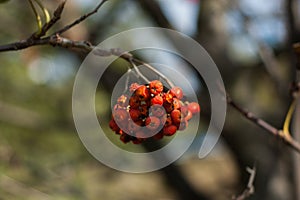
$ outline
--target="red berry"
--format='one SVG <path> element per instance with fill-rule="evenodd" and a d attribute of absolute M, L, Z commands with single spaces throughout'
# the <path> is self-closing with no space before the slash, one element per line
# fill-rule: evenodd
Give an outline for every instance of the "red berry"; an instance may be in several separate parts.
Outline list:
<path fill-rule="evenodd" d="M 114 120 L 115 119 L 111 119 L 109 123 L 109 127 L 114 131 L 119 131 L 120 129 Z"/>
<path fill-rule="evenodd" d="M 199 104 L 195 102 L 192 102 L 188 104 L 188 108 L 192 113 L 193 114 L 201 112 L 200 111 L 200 105 Z"/>
<path fill-rule="evenodd" d="M 157 140 L 162 139 L 164 135 L 163 131 L 160 131 L 160 132 L 154 135 L 153 138 Z"/>
<path fill-rule="evenodd" d="M 183 97 L 183 92 L 181 88 L 176 86 L 174 87 L 170 90 L 170 92 L 171 94 L 179 99 L 182 99 Z"/>
<path fill-rule="evenodd" d="M 173 99 L 173 95 L 169 93 L 165 93 L 163 96 L 164 103 L 170 103 L 171 104 Z"/>
<path fill-rule="evenodd" d="M 138 97 L 134 95 L 134 96 L 131 97 L 129 101 L 130 108 L 133 108 L 134 109 L 139 107 L 140 103 L 140 101 Z"/>
<path fill-rule="evenodd" d="M 182 119 L 190 120 L 192 117 L 192 113 L 191 112 L 185 104 L 184 107 L 183 105 L 180 109 L 182 114 Z"/>
<path fill-rule="evenodd" d="M 182 116 L 186 116 L 188 112 L 189 111 L 187 106 L 185 104 L 184 106 L 181 106 L 180 111 L 181 109 L 181 113 L 184 115 Z"/>
<path fill-rule="evenodd" d="M 120 109 L 124 109 L 126 108 L 118 104 L 117 104 L 115 105 L 114 106 L 113 111 L 120 110 Z"/>
<path fill-rule="evenodd" d="M 120 136 L 120 140 L 124 143 L 126 143 L 130 142 L 131 138 L 130 136 L 125 133 Z"/>
<path fill-rule="evenodd" d="M 156 105 L 157 104 L 158 105 L 162 105 L 163 103 L 163 97 L 161 95 L 157 95 L 155 96 L 151 99 L 151 103 L 152 105 Z"/>
<path fill-rule="evenodd" d="M 135 92 L 135 95 L 139 97 L 140 100 L 145 100 L 149 99 L 150 95 L 148 88 L 144 85 L 140 86 Z"/>
<path fill-rule="evenodd" d="M 149 118 L 148 116 L 145 122 L 145 126 L 146 125 L 148 129 L 153 130 L 157 130 L 160 125 L 160 119 L 154 116 L 150 116 Z"/>
<path fill-rule="evenodd" d="M 163 91 L 163 85 L 160 81 L 156 80 L 152 81 L 151 81 L 149 85 L 151 95 L 152 94 L 157 95 Z"/>
<path fill-rule="evenodd" d="M 171 113 L 172 122 L 175 124 L 180 124 L 181 120 L 181 112 L 178 110 L 173 110 Z"/>
<path fill-rule="evenodd" d="M 192 113 L 189 109 L 185 117 L 183 118 L 188 121 L 192 118 Z"/>
<path fill-rule="evenodd" d="M 145 139 L 135 138 L 133 140 L 132 138 L 132 143 L 135 144 L 141 144 L 144 140 Z"/>
<path fill-rule="evenodd" d="M 173 98 L 172 106 L 174 110 L 179 109 L 180 109 L 181 105 L 179 99 L 175 98 Z"/>
<path fill-rule="evenodd" d="M 148 116 L 149 114 L 148 106 L 144 105 L 146 106 L 141 106 L 139 107 L 140 113 L 142 116 Z"/>
<path fill-rule="evenodd" d="M 155 105 L 151 106 L 150 110 L 152 115 L 158 117 L 160 117 L 164 115 L 165 113 L 165 108 L 164 110 L 163 106 L 159 105 Z"/>
<path fill-rule="evenodd" d="M 135 138 L 144 139 L 148 137 L 146 133 L 140 130 L 141 131 L 137 131 L 135 135 L 137 137 Z"/>
<path fill-rule="evenodd" d="M 134 122 L 130 120 L 128 123 L 127 128 L 130 133 L 134 133 L 138 131 L 139 130 L 141 126 L 138 125 Z"/>
<path fill-rule="evenodd" d="M 173 107 L 172 103 L 170 103 L 164 102 L 163 106 L 167 113 L 168 113 L 172 112 L 173 108 Z"/>
<path fill-rule="evenodd" d="M 169 136 L 171 136 L 175 134 L 177 130 L 177 127 L 175 125 L 172 125 L 164 127 L 163 131 L 164 133 L 164 135 Z"/>
<path fill-rule="evenodd" d="M 140 85 L 137 83 L 132 83 L 129 88 L 129 91 L 132 92 L 133 92 L 141 86 L 142 85 Z"/>
<path fill-rule="evenodd" d="M 129 104 L 127 104 L 128 98 L 126 95 L 122 95 L 118 98 L 117 102 L 120 106 L 125 107 Z"/>
<path fill-rule="evenodd" d="M 164 126 L 168 126 L 172 125 L 172 120 L 170 116 L 168 116 L 165 121 L 165 122 Z M 163 122 L 162 120 L 161 122 Z"/>
<path fill-rule="evenodd" d="M 188 125 L 188 121 L 187 120 L 183 120 L 180 124 L 178 128 L 178 130 L 182 130 L 186 129 L 186 128 Z"/>
<path fill-rule="evenodd" d="M 136 121 L 140 119 L 140 111 L 137 109 L 130 109 L 129 112 L 130 116 L 133 121 Z"/>
<path fill-rule="evenodd" d="M 128 115 L 127 111 L 123 109 L 118 109 L 120 110 L 114 110 L 113 113 L 113 119 L 114 117 L 115 121 L 120 122 L 126 122 L 124 121 L 128 120 Z"/>

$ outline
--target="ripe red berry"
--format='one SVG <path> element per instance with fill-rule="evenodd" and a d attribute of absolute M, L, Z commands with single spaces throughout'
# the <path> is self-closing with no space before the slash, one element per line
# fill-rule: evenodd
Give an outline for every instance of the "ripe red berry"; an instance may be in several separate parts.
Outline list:
<path fill-rule="evenodd" d="M 171 136 L 175 134 L 177 130 L 177 127 L 175 125 L 172 125 L 164 127 L 163 131 L 164 133 L 164 135 L 169 136 Z"/>
<path fill-rule="evenodd" d="M 109 123 L 109 127 L 114 131 L 119 131 L 120 129 L 114 120 L 115 119 L 111 119 Z"/>
<path fill-rule="evenodd" d="M 178 110 L 173 110 L 171 113 L 171 118 L 173 123 L 176 124 L 180 124 L 181 120 L 181 112 Z"/>
<path fill-rule="evenodd" d="M 162 139 L 164 135 L 163 131 L 160 131 L 160 132 L 154 135 L 153 138 L 157 140 L 158 140 Z"/>
<path fill-rule="evenodd" d="M 152 81 L 151 81 L 149 85 L 150 91 L 151 94 L 156 95 L 157 95 L 163 91 L 163 85 L 160 81 L 156 80 Z"/>
<path fill-rule="evenodd" d="M 182 105 L 184 106 L 181 106 L 180 110 L 183 116 L 185 117 L 187 115 L 188 111 L 189 111 L 187 106 L 186 105 Z"/>
<path fill-rule="evenodd" d="M 193 116 L 193 114 L 200 112 L 200 107 L 198 103 L 194 102 L 183 105 L 181 100 L 183 97 L 183 90 L 179 87 L 174 87 L 167 92 L 163 92 L 163 84 L 157 80 L 149 82 L 149 85 L 140 85 L 136 83 L 131 84 L 129 90 L 133 95 L 129 98 L 127 93 L 120 96 L 117 101 L 116 105 L 114 105 L 112 117 L 111 121 L 109 122 L 109 126 L 115 133 L 120 135 L 120 140 L 126 143 L 131 141 L 135 144 L 139 144 L 151 137 L 155 139 L 162 139 L 164 135 L 169 136 L 174 135 L 179 130 L 183 130 L 188 126 L 188 122 Z M 161 131 L 159 127 L 164 127 Z M 145 127 L 147 129 L 142 129 L 141 127 Z"/>
<path fill-rule="evenodd" d="M 157 95 L 155 96 L 151 99 L 151 103 L 152 105 L 156 105 L 157 104 L 158 105 L 162 105 L 163 103 L 163 97 L 161 95 Z"/>
<path fill-rule="evenodd" d="M 133 121 L 136 121 L 140 119 L 140 111 L 137 109 L 130 109 L 129 112 L 130 116 Z"/>
<path fill-rule="evenodd" d="M 169 93 L 165 93 L 163 96 L 164 103 L 170 103 L 171 104 L 173 99 L 173 95 L 168 92 Z"/>
<path fill-rule="evenodd" d="M 170 93 L 175 97 L 179 99 L 182 99 L 183 97 L 183 92 L 181 88 L 176 86 L 174 87 L 170 90 Z"/>
<path fill-rule="evenodd" d="M 138 97 L 134 95 L 134 96 L 131 97 L 129 101 L 130 108 L 131 108 L 135 109 L 139 107 L 140 103 L 140 102 Z"/>
<path fill-rule="evenodd" d="M 129 88 L 129 91 L 132 92 L 133 92 L 141 86 L 142 85 L 140 85 L 137 83 L 132 83 Z"/>
<path fill-rule="evenodd" d="M 168 126 L 172 125 L 172 120 L 170 116 L 169 116 L 165 119 L 165 123 L 164 126 Z M 162 121 L 161 120 L 161 122 L 162 122 Z"/>
<path fill-rule="evenodd" d="M 175 98 L 173 98 L 172 107 L 174 110 L 179 109 L 180 109 L 181 105 L 179 99 Z"/>
<path fill-rule="evenodd" d="M 173 107 L 172 103 L 170 103 L 164 102 L 163 106 L 167 113 L 168 113 L 172 112 L 173 108 Z"/>
<path fill-rule="evenodd" d="M 150 111 L 153 116 L 160 117 L 164 115 L 165 114 L 165 110 L 163 106 L 159 105 L 153 105 L 152 107 L 151 105 Z"/>
<path fill-rule="evenodd" d="M 139 97 L 140 100 L 145 100 L 149 99 L 150 95 L 148 88 L 144 85 L 140 86 L 135 92 L 135 95 Z"/>
<path fill-rule="evenodd" d="M 121 133 L 120 139 L 123 143 L 127 143 L 130 142 L 131 138 L 130 136 L 125 133 L 123 133 L 122 135 Z"/>
<path fill-rule="evenodd" d="M 182 119 L 189 120 L 192 118 L 192 114 L 190 110 L 189 110 L 187 105 L 184 105 L 183 107 L 182 105 L 180 109 L 182 114 Z"/>
<path fill-rule="evenodd" d="M 192 113 L 189 109 L 185 117 L 183 118 L 188 121 L 192 118 Z"/>
<path fill-rule="evenodd" d="M 144 140 L 145 139 L 138 138 L 134 138 L 133 140 L 132 138 L 132 143 L 135 144 L 141 144 Z"/>
<path fill-rule="evenodd" d="M 148 116 L 149 114 L 148 106 L 146 105 L 142 106 L 140 106 L 139 109 L 141 116 Z"/>
<path fill-rule="evenodd" d="M 193 114 L 201 112 L 200 111 L 200 105 L 199 104 L 195 102 L 192 102 L 188 104 L 188 108 L 192 113 Z"/>
<path fill-rule="evenodd" d="M 124 109 L 126 108 L 118 104 L 117 104 L 115 105 L 114 106 L 113 111 Z"/>
<path fill-rule="evenodd" d="M 120 106 L 124 107 L 128 105 L 127 101 L 128 103 L 128 97 L 126 95 L 122 95 L 118 98 L 117 102 Z"/>
<path fill-rule="evenodd" d="M 148 116 L 145 122 L 145 126 L 146 125 L 148 129 L 153 130 L 157 130 L 159 128 L 160 124 L 160 119 L 154 116 L 150 116 L 149 118 Z"/>
<path fill-rule="evenodd" d="M 134 133 L 138 131 L 138 130 L 142 127 L 138 125 L 134 122 L 130 120 L 128 122 L 127 129 L 130 133 Z"/>
<path fill-rule="evenodd" d="M 126 122 L 124 121 L 128 120 L 128 115 L 127 111 L 123 109 L 121 109 L 113 111 L 113 118 L 114 118 L 116 122 Z"/>
<path fill-rule="evenodd" d="M 181 121 L 181 123 L 179 125 L 178 130 L 182 131 L 182 130 L 186 129 L 186 128 L 188 125 L 188 121 L 184 119 L 185 120 Z"/>

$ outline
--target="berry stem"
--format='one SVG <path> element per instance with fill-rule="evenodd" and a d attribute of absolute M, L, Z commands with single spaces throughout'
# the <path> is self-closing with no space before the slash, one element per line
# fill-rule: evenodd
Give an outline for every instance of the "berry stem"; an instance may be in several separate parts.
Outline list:
<path fill-rule="evenodd" d="M 146 83 L 150 83 L 150 80 L 141 73 L 141 72 L 135 64 L 132 58 L 130 59 L 129 60 L 129 61 L 133 67 L 133 68 L 138 76 L 139 77 L 143 79 Z"/>
<path fill-rule="evenodd" d="M 173 88 L 175 86 L 170 79 L 169 79 L 163 74 L 156 69 L 154 67 L 149 64 L 137 59 L 133 58 L 132 61 L 145 66 L 146 67 L 156 74 L 166 82 L 170 87 L 171 88 Z M 135 66 L 134 64 L 135 68 L 138 68 Z"/>

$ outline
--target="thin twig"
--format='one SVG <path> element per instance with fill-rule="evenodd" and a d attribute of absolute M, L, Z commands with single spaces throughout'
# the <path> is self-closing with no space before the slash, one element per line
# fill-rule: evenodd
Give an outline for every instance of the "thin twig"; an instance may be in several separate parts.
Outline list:
<path fill-rule="evenodd" d="M 255 165 L 252 169 L 248 167 L 246 169 L 247 171 L 250 175 L 247 186 L 243 192 L 238 196 L 233 198 L 233 200 L 244 200 L 250 196 L 254 194 L 255 189 L 254 186 L 254 182 L 256 174 L 256 167 Z"/>
<path fill-rule="evenodd" d="M 67 31 L 73 27 L 77 25 L 88 18 L 89 17 L 98 12 L 98 11 L 103 4 L 109 0 L 102 0 L 95 9 L 88 13 L 83 15 L 79 18 L 75 20 L 75 21 L 59 30 L 54 33 L 55 35 L 57 34 L 61 35 L 63 33 Z"/>
<path fill-rule="evenodd" d="M 138 59 L 133 57 L 133 55 L 129 53 L 118 48 L 114 48 L 109 50 L 97 49 L 93 50 L 95 51 L 94 54 L 101 56 L 110 56 L 112 55 L 117 56 L 126 60 L 132 64 L 133 66 L 136 64 L 142 65 L 146 67 L 150 70 L 156 74 L 162 79 L 172 88 L 175 86 L 170 79 L 169 79 L 163 74 L 158 70 L 152 66 L 150 64 Z M 139 70 L 137 72 L 140 76 Z M 143 78 L 145 81 L 147 80 Z M 149 82 L 149 81 L 150 80 L 146 81 Z"/>
<path fill-rule="evenodd" d="M 287 135 L 283 133 L 284 132 L 276 128 L 262 119 L 260 118 L 259 118 L 252 113 L 247 111 L 240 106 L 232 100 L 232 99 L 228 94 L 227 96 L 227 103 L 237 110 L 238 111 L 246 118 L 255 124 L 274 136 L 278 137 L 283 141 L 289 146 L 293 149 L 299 153 L 300 153 L 300 143 L 299 143 L 291 137 L 287 137 Z"/>

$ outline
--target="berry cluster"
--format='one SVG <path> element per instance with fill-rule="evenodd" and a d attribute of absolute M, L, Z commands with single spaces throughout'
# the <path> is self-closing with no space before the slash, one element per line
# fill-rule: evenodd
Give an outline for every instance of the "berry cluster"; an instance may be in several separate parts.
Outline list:
<path fill-rule="evenodd" d="M 181 87 L 174 87 L 165 92 L 163 84 L 159 80 L 155 80 L 145 85 L 140 85 L 137 83 L 130 84 L 129 91 L 132 95 L 124 94 L 119 97 L 116 104 L 113 109 L 112 114 L 112 118 L 109 124 L 110 128 L 117 134 L 120 135 L 120 139 L 125 143 L 132 141 L 135 144 L 140 144 L 148 138 L 161 139 L 165 136 L 171 136 L 175 134 L 177 130 L 183 130 L 188 126 L 188 122 L 192 117 L 195 114 L 200 112 L 200 107 L 198 103 L 194 102 L 188 103 L 189 102 L 182 103 L 183 94 Z"/>

